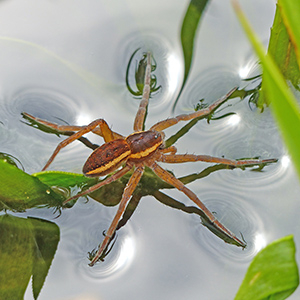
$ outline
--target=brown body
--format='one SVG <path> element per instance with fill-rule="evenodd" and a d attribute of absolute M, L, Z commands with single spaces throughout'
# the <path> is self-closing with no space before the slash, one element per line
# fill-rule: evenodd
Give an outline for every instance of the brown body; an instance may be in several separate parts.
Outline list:
<path fill-rule="evenodd" d="M 155 131 L 150 130 L 148 131 L 143 131 L 134 133 L 130 135 L 125 139 L 116 139 L 104 144 L 95 150 L 89 157 L 83 167 L 83 173 L 87 176 L 93 177 L 96 176 L 102 176 L 110 173 L 115 170 L 121 165 L 128 161 L 135 163 L 141 162 L 156 152 L 157 149 L 163 144 L 163 140 L 161 134 Z"/>

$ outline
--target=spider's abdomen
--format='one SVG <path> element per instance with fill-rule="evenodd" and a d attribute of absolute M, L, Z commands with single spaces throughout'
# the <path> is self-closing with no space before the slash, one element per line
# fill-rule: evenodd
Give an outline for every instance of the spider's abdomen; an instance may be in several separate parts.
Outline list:
<path fill-rule="evenodd" d="M 126 138 L 127 143 L 128 142 L 131 152 L 129 159 L 136 161 L 141 160 L 147 157 L 152 154 L 161 146 L 163 142 L 163 138 L 159 132 L 148 130 L 150 131 L 143 131 L 134 133 L 130 135 Z"/>
<path fill-rule="evenodd" d="M 116 169 L 124 162 L 125 162 L 131 153 L 130 148 L 126 140 L 122 139 L 117 139 L 104 144 L 92 152 L 88 159 L 83 167 L 83 173 L 87 176 L 101 176 L 110 173 Z"/>

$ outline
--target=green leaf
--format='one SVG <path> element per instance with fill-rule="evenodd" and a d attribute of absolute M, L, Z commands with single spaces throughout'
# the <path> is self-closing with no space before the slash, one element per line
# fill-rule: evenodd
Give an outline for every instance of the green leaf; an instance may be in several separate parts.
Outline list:
<path fill-rule="evenodd" d="M 89 178 L 81 174 L 67 172 L 57 171 L 42 171 L 44 172 L 35 173 L 31 175 L 39 179 L 40 181 L 49 186 L 56 186 L 66 188 L 77 186 L 81 188 L 82 186 L 86 185 L 90 186 L 95 184 L 99 181 L 98 180 L 94 178 Z"/>
<path fill-rule="evenodd" d="M 267 54 L 263 46 L 253 31 L 236 1 L 233 2 L 238 17 L 243 27 L 259 58 L 260 58 L 263 69 L 263 88 L 268 98 L 272 100 L 271 104 L 271 108 L 281 131 L 282 135 L 300 177 L 300 155 L 299 157 L 300 141 L 299 135 L 300 129 L 300 109 L 297 101 L 288 86 L 281 72 L 271 56 Z"/>
<path fill-rule="evenodd" d="M 56 171 L 47 171 L 36 173 L 32 175 L 38 178 L 42 182 L 52 187 L 64 188 L 68 189 L 75 186 L 81 191 L 82 191 L 94 185 L 100 181 L 102 181 L 97 178 L 90 178 L 80 174 L 66 172 Z M 94 192 L 89 194 L 90 197 L 106 206 L 112 206 L 117 205 L 120 201 L 123 191 L 131 173 L 130 172 L 124 176 L 120 179 L 107 185 L 103 186 Z"/>
<path fill-rule="evenodd" d="M 27 219 L 31 222 L 33 230 L 34 241 L 34 245 L 32 275 L 32 288 L 35 300 L 37 298 L 42 288 L 57 249 L 57 246 L 60 239 L 60 234 L 59 227 L 55 224 L 46 220 L 34 218 Z"/>
<path fill-rule="evenodd" d="M 255 256 L 248 269 L 245 277 L 235 298 L 235 300 L 268 300 L 266 299 L 278 300 L 285 299 L 295 291 L 299 283 L 298 267 L 295 258 L 295 245 L 292 236 L 287 236 L 270 244 Z"/>
<path fill-rule="evenodd" d="M 184 58 L 185 69 L 184 73 L 184 77 L 181 89 L 175 102 L 174 107 L 175 107 L 178 100 L 183 89 L 188 76 L 190 71 L 194 48 L 194 41 L 199 22 L 204 11 L 209 1 L 210 0 L 191 0 L 186 12 L 182 25 L 181 30 L 181 41 Z"/>
<path fill-rule="evenodd" d="M 300 1 L 296 0 L 279 0 L 278 5 L 280 9 L 283 21 L 286 27 L 289 34 L 289 36 L 294 47 L 296 52 L 297 62 L 298 60 L 298 66 L 300 66 L 300 20 L 299 16 L 300 8 Z"/>
<path fill-rule="evenodd" d="M 195 36 L 201 16 L 205 8 L 209 1 L 210 0 L 191 0 L 187 10 L 182 24 L 181 33 L 181 42 L 184 55 L 185 66 L 184 81 L 185 82 L 188 76 L 190 70 L 194 47 L 194 42 Z"/>
<path fill-rule="evenodd" d="M 0 218 L 0 289 L 0 299 L 22 299 L 31 276 L 32 260 L 32 246 L 33 242 L 31 233 L 32 231 L 32 224 L 28 220 L 7 215 L 2 215 Z"/>
<path fill-rule="evenodd" d="M 292 45 L 291 40 L 285 25 L 283 22 L 281 12 L 277 7 L 273 25 L 271 30 L 271 34 L 269 43 L 268 52 L 273 58 L 283 75 L 285 79 L 290 80 L 294 87 L 298 88 L 297 86 L 299 83 L 300 77 L 300 73 L 295 52 L 293 44 Z"/>
<path fill-rule="evenodd" d="M 33 279 L 33 293 L 36 300 L 43 285 L 58 245 L 59 239 L 59 229 L 57 225 L 51 222 L 34 218 L 25 219 L 5 214 L 0 217 L 0 299 L 22 299 L 27 288 L 31 275 Z"/>
<path fill-rule="evenodd" d="M 42 205 L 46 205 L 55 207 L 60 206 L 63 200 L 63 197 L 55 193 L 51 188 L 40 181 L 39 179 L 29 175 L 24 172 L 16 167 L 3 160 L 0 160 L 0 210 L 7 209 L 15 211 L 23 211 L 29 208 L 38 206 Z"/>

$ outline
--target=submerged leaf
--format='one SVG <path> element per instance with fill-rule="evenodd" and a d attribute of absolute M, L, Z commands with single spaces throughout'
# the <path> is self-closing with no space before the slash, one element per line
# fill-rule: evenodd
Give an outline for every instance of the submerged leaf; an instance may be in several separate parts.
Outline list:
<path fill-rule="evenodd" d="M 125 78 L 126 82 L 126 86 L 129 92 L 134 96 L 139 98 L 142 96 L 143 92 L 147 62 L 147 54 L 143 53 L 142 57 L 136 65 L 135 70 L 135 85 L 136 90 L 135 92 L 133 88 L 131 88 L 129 77 L 129 73 L 134 56 L 135 56 L 140 49 L 141 48 L 139 48 L 134 51 L 129 60 L 126 71 L 126 76 Z M 150 92 L 153 93 L 157 91 L 161 88 L 161 86 L 157 86 L 157 79 L 155 75 L 151 74 L 150 83 Z M 156 70 L 156 62 L 152 56 L 151 67 L 151 73 Z"/>
<path fill-rule="evenodd" d="M 14 217 L 9 215 L 2 215 L 0 218 L 0 293 L 0 299 L 22 299 L 25 292 L 31 276 L 32 266 L 32 248 L 33 244 L 32 229 L 32 224 L 27 219 Z"/>
<path fill-rule="evenodd" d="M 59 229 L 57 225 L 51 222 L 35 218 L 21 218 L 5 214 L 0 217 L 0 299 L 23 299 L 26 290 L 31 276 L 33 277 L 33 292 L 35 299 L 37 299 L 49 270 L 52 261 L 56 251 L 59 240 Z"/>
<path fill-rule="evenodd" d="M 51 264 L 57 249 L 57 246 L 60 239 L 60 234 L 59 227 L 55 224 L 46 220 L 34 218 L 27 219 L 31 222 L 33 230 L 34 241 L 34 245 L 32 275 L 32 288 L 35 300 L 37 299 L 40 292 L 42 288 L 47 275 Z"/>

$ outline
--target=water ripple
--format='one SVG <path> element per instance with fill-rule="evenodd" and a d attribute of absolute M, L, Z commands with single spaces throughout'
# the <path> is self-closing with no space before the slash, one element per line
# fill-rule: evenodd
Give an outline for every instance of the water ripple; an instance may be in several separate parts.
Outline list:
<path fill-rule="evenodd" d="M 151 113 L 156 114 L 171 108 L 171 103 L 179 89 L 182 78 L 183 70 L 183 62 L 178 49 L 169 43 L 167 38 L 155 32 L 143 32 L 143 36 L 134 32 L 124 38 L 120 44 L 124 55 L 120 59 L 119 65 L 120 73 L 125 71 L 130 57 L 137 49 L 139 49 L 132 61 L 132 65 L 130 69 L 129 76 L 131 79 L 132 88 L 134 89 L 135 84 L 133 79 L 136 65 L 146 51 L 151 51 L 156 63 L 156 69 L 153 73 L 157 79 L 157 85 L 162 87 L 156 92 L 152 94 L 150 101 Z M 125 108 L 131 107 L 134 111 L 137 106 L 136 102 L 140 99 L 136 99 L 126 90 L 124 97 Z"/>
<path fill-rule="evenodd" d="M 124 270 L 128 268 L 133 260 L 136 248 L 134 235 L 129 223 L 123 228 L 117 232 L 116 239 L 111 251 L 105 258 L 103 262 L 99 262 L 94 267 L 89 267 L 88 253 L 95 249 L 104 238 L 103 231 L 107 229 L 112 219 L 113 214 L 107 212 L 107 208 L 101 207 L 101 213 L 99 213 L 99 209 L 92 210 L 86 207 L 85 210 L 84 218 L 82 218 L 82 208 L 74 209 L 79 211 L 72 214 L 73 223 L 68 217 L 68 228 L 64 232 L 67 242 L 66 251 L 71 253 L 73 259 L 76 263 L 76 268 L 79 273 L 91 280 L 107 279 L 121 274 Z M 77 220 L 77 224 L 75 224 L 75 220 Z"/>
<path fill-rule="evenodd" d="M 226 244 L 219 238 L 215 236 L 208 230 L 201 225 L 198 218 L 194 217 L 190 224 L 191 228 L 191 233 L 198 244 L 205 248 L 207 252 L 215 258 L 222 260 L 227 259 L 227 260 L 242 263 L 248 263 L 267 243 L 267 234 L 264 225 L 263 219 L 254 208 L 241 197 L 234 195 L 230 195 L 230 199 L 224 197 L 224 194 L 219 191 L 213 192 L 210 190 L 206 192 L 208 197 L 205 201 L 205 203 L 210 210 L 215 213 L 219 221 L 223 223 L 226 226 L 240 238 L 245 239 L 247 246 L 244 250 L 237 246 Z M 202 191 L 202 197 L 206 193 Z"/>
<path fill-rule="evenodd" d="M 175 109 L 175 114 L 188 113 L 193 111 L 196 105 L 200 103 L 200 100 L 204 99 L 203 103 L 207 105 L 211 104 L 224 95 L 234 86 L 239 86 L 240 82 L 240 77 L 231 69 L 224 66 L 217 66 L 219 67 L 212 68 L 208 70 L 204 70 L 201 74 L 195 76 L 190 80 L 188 82 L 179 100 Z M 209 136 L 210 135 L 222 131 L 224 127 L 223 119 L 220 121 L 211 121 L 211 125 L 207 126 L 207 123 L 203 121 L 198 123 L 195 130 L 200 130 L 202 134 Z M 217 111 L 214 117 L 219 117 L 229 112 L 234 111 L 230 108 L 234 102 L 230 100 L 221 106 Z"/>
<path fill-rule="evenodd" d="M 206 104 L 210 104 L 214 102 L 219 98 L 226 94 L 231 88 L 235 86 L 239 86 L 240 80 L 239 76 L 232 70 L 224 66 L 220 66 L 206 70 L 205 70 L 200 74 L 196 75 L 190 80 L 188 82 L 175 110 L 176 114 L 183 113 L 195 107 L 199 101 L 199 100 L 204 99 Z"/>
<path fill-rule="evenodd" d="M 10 100 L 5 102 L 4 109 L 6 110 L 6 114 L 13 116 L 19 115 L 23 112 L 27 112 L 37 117 L 44 118 L 50 121 L 57 122 L 61 119 L 66 120 L 72 120 L 76 114 L 79 110 L 79 104 L 75 100 L 70 98 L 62 93 L 54 90 L 49 89 L 37 88 L 27 88 L 19 91 L 10 97 Z M 50 117 L 53 120 L 49 120 Z"/>
<path fill-rule="evenodd" d="M 258 187 L 276 183 L 287 170 L 286 163 L 281 163 L 281 159 L 285 157 L 286 155 L 279 136 L 278 135 L 269 135 L 266 137 L 265 132 L 256 138 L 247 137 L 245 133 L 242 139 L 240 134 L 234 135 L 230 138 L 226 137 L 220 137 L 214 145 L 211 153 L 216 156 L 229 158 L 233 159 L 258 157 L 260 159 L 266 159 L 275 158 L 280 160 L 276 163 L 273 163 L 266 166 L 259 172 L 252 172 L 258 169 L 257 165 L 251 169 L 241 170 L 235 169 L 231 171 L 218 172 L 217 176 L 220 176 L 224 182 L 225 186 L 228 182 L 234 182 L 236 186 L 254 185 Z"/>
<path fill-rule="evenodd" d="M 96 265 L 92 267 L 86 266 L 86 261 L 81 261 L 80 269 L 84 271 L 86 276 L 91 280 L 107 279 L 112 277 L 118 276 L 126 270 L 130 265 L 133 259 L 135 252 L 135 243 L 133 238 L 127 235 L 126 236 L 122 234 L 118 236 L 116 243 L 114 246 L 114 248 L 105 259 L 105 261 L 97 263 Z"/>

